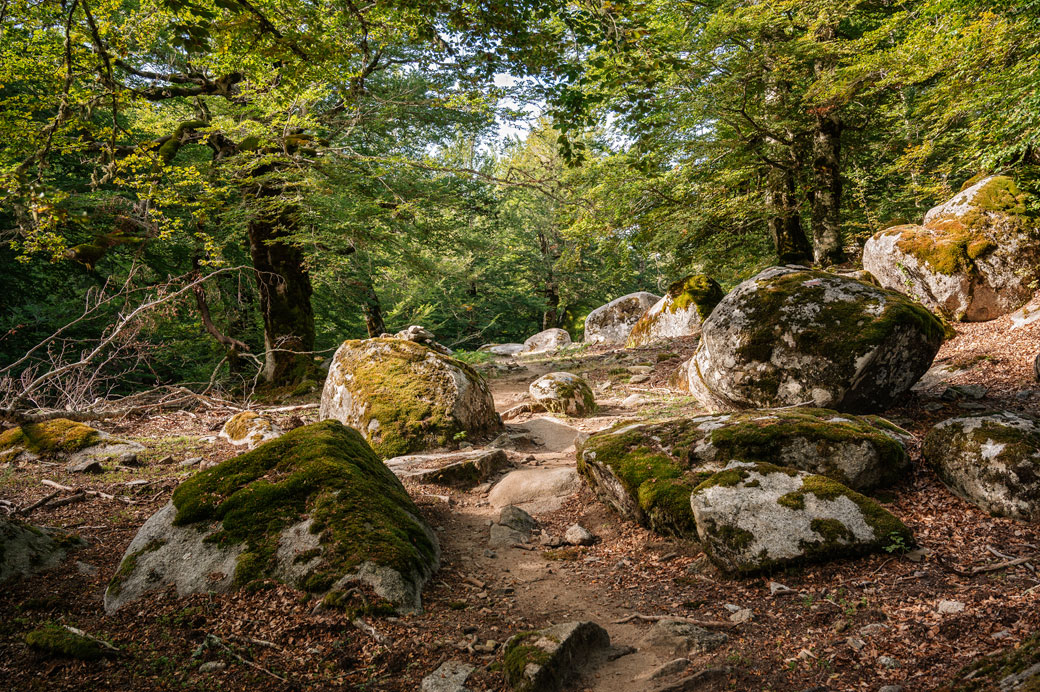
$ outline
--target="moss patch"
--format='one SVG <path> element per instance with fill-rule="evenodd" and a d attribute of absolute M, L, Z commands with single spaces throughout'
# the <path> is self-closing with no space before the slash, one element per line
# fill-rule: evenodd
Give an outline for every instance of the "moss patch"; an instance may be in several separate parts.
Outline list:
<path fill-rule="evenodd" d="M 64 419 L 55 419 L 49 421 L 27 424 L 6 431 L 0 435 L 0 453 L 15 448 L 23 448 L 40 456 L 50 456 L 77 452 L 96 444 L 102 440 L 100 432 L 84 424 Z M 113 444 L 119 444 L 120 440 L 112 440 Z"/>
<path fill-rule="evenodd" d="M 337 355 L 339 361 L 333 384 L 347 388 L 356 401 L 367 403 L 356 426 L 366 432 L 374 450 L 385 459 L 435 447 L 453 446 L 457 432 L 479 433 L 488 432 L 494 428 L 496 419 L 487 386 L 482 377 L 471 366 L 410 341 L 387 338 L 345 342 L 345 351 Z M 452 413 L 453 402 L 445 394 L 457 390 L 451 372 L 452 368 L 462 371 L 473 385 L 487 392 L 489 412 L 486 429 L 467 429 Z M 375 347 L 386 352 L 377 356 L 372 355 Z"/>
<path fill-rule="evenodd" d="M 533 682 L 523 674 L 529 663 L 544 667 L 551 659 L 551 654 L 529 642 L 541 635 L 536 631 L 518 633 L 508 641 L 505 647 L 502 661 L 504 673 L 507 681 L 514 692 L 537 692 Z"/>
<path fill-rule="evenodd" d="M 164 540 L 152 540 L 140 549 L 129 554 L 122 560 L 108 587 L 108 593 L 113 596 L 117 596 L 121 592 L 122 586 L 126 579 L 136 571 L 138 559 L 141 555 L 156 551 L 166 543 Z"/>
<path fill-rule="evenodd" d="M 701 321 L 706 320 L 712 311 L 725 295 L 720 285 L 713 279 L 705 275 L 692 275 L 671 284 L 668 289 L 668 294 L 672 299 L 671 304 L 665 308 L 670 312 L 676 312 L 689 309 L 691 305 L 695 306 Z"/>
<path fill-rule="evenodd" d="M 248 453 L 201 472 L 178 487 L 172 498 L 177 511 L 175 525 L 184 526 L 201 522 L 219 522 L 220 528 L 206 540 L 221 544 L 245 544 L 236 567 L 235 582 L 242 585 L 271 575 L 280 532 L 309 515 L 312 520 L 311 532 L 320 536 L 321 558 L 296 586 L 320 593 L 364 561 L 390 567 L 405 575 L 425 573 L 436 560 L 436 549 L 420 522 L 418 510 L 397 478 L 385 466 L 358 432 L 330 419 L 296 429 Z"/>
<path fill-rule="evenodd" d="M 26 634 L 25 639 L 26 644 L 32 648 L 50 655 L 87 661 L 98 660 L 104 656 L 105 650 L 100 644 L 86 637 L 76 634 L 61 626 L 53 623 L 48 623 Z"/>
<path fill-rule="evenodd" d="M 1036 634 L 1023 641 L 1019 646 L 1007 651 L 982 657 L 966 666 L 957 673 L 951 686 L 941 689 L 949 689 L 953 692 L 978 692 L 998 689 L 1000 681 L 1009 676 L 1021 673 L 1040 661 L 1040 634 Z M 1024 686 L 1013 688 L 1021 692 L 1038 692 L 1040 688 L 1040 677 L 1033 676 Z"/>

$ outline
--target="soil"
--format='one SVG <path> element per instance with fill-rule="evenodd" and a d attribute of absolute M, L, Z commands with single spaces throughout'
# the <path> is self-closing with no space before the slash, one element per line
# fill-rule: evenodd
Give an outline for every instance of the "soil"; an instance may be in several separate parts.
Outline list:
<path fill-rule="evenodd" d="M 424 593 L 422 615 L 352 621 L 341 612 L 312 613 L 313 603 L 283 584 L 222 595 L 159 594 L 106 616 L 101 597 L 137 529 L 198 466 L 181 467 L 188 457 L 216 463 L 242 452 L 215 437 L 217 429 L 235 410 L 214 406 L 101 424 L 103 430 L 147 445 L 142 467 L 89 476 L 67 474 L 62 465 L 31 464 L 0 469 L 0 499 L 23 508 L 53 492 L 42 479 L 115 495 L 31 512 L 32 523 L 73 530 L 88 542 L 60 567 L 5 586 L 0 596 L 0 689 L 23 690 L 367 690 L 410 691 L 443 662 L 456 658 L 478 666 L 465 686 L 473 691 L 508 689 L 498 665 L 503 642 L 518 632 L 570 620 L 592 620 L 607 628 L 613 644 L 638 650 L 585 671 L 571 689 L 592 691 L 649 690 L 689 677 L 682 689 L 861 690 L 901 684 L 905 690 L 935 690 L 955 680 L 959 669 L 979 656 L 1006 650 L 1040 629 L 1040 526 L 989 516 L 951 494 L 921 462 L 917 443 L 912 444 L 913 471 L 878 499 L 912 528 L 923 550 L 907 554 L 894 552 L 740 580 L 726 580 L 711 568 L 696 543 L 664 539 L 616 517 L 584 487 L 555 510 L 534 515 L 546 537 L 560 537 L 575 522 L 598 536 L 594 546 L 550 548 L 537 537 L 527 546 L 487 549 L 488 525 L 498 517 L 483 487 L 468 491 L 408 483 L 408 489 L 441 540 L 444 564 Z M 627 420 L 701 412 L 693 399 L 667 389 L 668 376 L 693 352 L 693 341 L 675 341 L 666 347 L 619 350 L 598 347 L 554 359 L 518 360 L 503 357 L 481 367 L 490 379 L 499 412 L 526 401 L 526 385 L 546 371 L 579 372 L 591 383 L 601 410 L 586 419 L 560 419 L 536 413 L 509 420 L 510 432 L 525 431 L 539 443 L 508 452 L 514 468 L 547 468 L 574 465 L 573 437 Z M 1040 383 L 1033 381 L 1032 359 L 1040 349 L 1040 322 L 1012 330 L 1009 317 L 987 323 L 957 325 L 958 336 L 945 344 L 928 379 L 885 415 L 921 438 L 931 425 L 977 404 L 1040 416 Z M 641 678 L 671 658 L 638 647 L 650 626 L 633 615 L 686 617 L 721 622 L 731 639 L 719 649 L 693 659 L 687 671 L 651 682 Z M 93 663 L 54 658 L 26 646 L 25 634 L 47 622 L 71 625 L 118 646 L 119 653 Z M 940 397 L 949 384 L 981 384 L 989 389 L 981 401 Z M 317 419 L 316 407 L 271 414 L 285 430 Z M 1037 561 L 971 576 L 971 569 L 1035 554 Z M 631 366 L 652 366 L 650 381 L 630 384 Z M 941 615 L 937 607 L 941 600 L 960 601 L 963 611 Z M 730 624 L 733 607 L 752 610 L 750 622 Z M 770 580 L 787 585 L 791 595 L 770 596 Z M 226 669 L 202 673 L 199 665 L 222 660 Z M 633 393 L 644 399 L 633 406 L 622 403 Z"/>

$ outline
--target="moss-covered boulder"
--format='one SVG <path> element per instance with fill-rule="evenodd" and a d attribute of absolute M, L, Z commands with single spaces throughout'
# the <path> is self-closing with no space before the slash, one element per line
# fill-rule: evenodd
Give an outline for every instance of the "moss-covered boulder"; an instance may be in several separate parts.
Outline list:
<path fill-rule="evenodd" d="M 61 563 L 69 549 L 82 545 L 83 541 L 76 536 L 67 534 L 59 530 L 38 527 L 20 521 L 0 518 L 0 583 L 9 579 L 22 578 L 34 572 L 54 567 Z"/>
<path fill-rule="evenodd" d="M 938 688 L 941 692 L 1036 692 L 1040 687 L 1040 634 L 1033 634 L 1018 645 L 1005 651 L 982 656 L 960 670 L 951 682 Z"/>
<path fill-rule="evenodd" d="M 336 352 L 323 391 L 320 410 L 320 419 L 335 419 L 360 431 L 383 459 L 434 448 L 451 446 L 462 437 L 472 438 L 498 431 L 501 426 L 488 385 L 482 376 L 468 365 L 414 342 L 389 338 L 345 341 Z"/>
<path fill-rule="evenodd" d="M 624 344 L 634 326 L 648 309 L 661 298 L 649 292 L 636 292 L 618 298 L 590 312 L 585 321 L 584 332 L 584 341 L 591 344 Z"/>
<path fill-rule="evenodd" d="M 26 634 L 25 643 L 31 648 L 43 654 L 58 657 L 89 661 L 97 660 L 108 654 L 114 653 L 114 649 L 106 648 L 98 640 L 88 637 L 80 630 L 71 627 L 59 625 L 55 623 L 48 623 Z"/>
<path fill-rule="evenodd" d="M 263 443 L 276 438 L 283 434 L 281 428 L 269 418 L 252 411 L 243 411 L 236 414 L 227 420 L 219 433 L 219 437 L 236 446 L 246 445 L 249 449 L 253 449 Z"/>
<path fill-rule="evenodd" d="M 927 371 L 944 338 L 943 325 L 937 317 L 902 294 L 844 276 L 793 266 L 771 268 L 740 284 L 721 301 L 702 326 L 702 337 L 688 369 L 690 392 L 710 410 L 724 410 L 808 405 L 854 412 L 882 411 L 907 390 Z"/>
<path fill-rule="evenodd" d="M 667 339 L 700 335 L 702 321 L 706 319 L 725 294 L 718 283 L 704 275 L 693 275 L 673 283 L 665 295 L 645 313 L 633 327 L 628 337 L 626 345 L 631 348 L 647 345 Z"/>
<path fill-rule="evenodd" d="M 702 544 L 710 560 L 724 573 L 747 574 L 806 563 L 860 555 L 885 549 L 894 550 L 910 547 L 913 543 L 912 535 L 903 523 L 872 500 L 829 478 L 771 464 L 734 461 L 695 488 L 690 499 Z"/>
<path fill-rule="evenodd" d="M 595 412 L 597 407 L 592 390 L 584 379 L 572 373 L 564 372 L 553 372 L 540 377 L 529 385 L 529 393 L 533 399 L 551 413 L 578 417 L 588 415 Z"/>
<path fill-rule="evenodd" d="M 281 437 L 199 473 L 176 489 L 170 502 L 146 522 L 130 544 L 105 594 L 105 608 L 109 613 L 156 590 L 173 586 L 179 595 L 227 591 L 266 579 L 285 582 L 334 606 L 354 607 L 348 596 L 358 584 L 367 586 L 381 599 L 401 612 L 420 609 L 420 592 L 439 564 L 439 543 L 399 481 L 357 431 L 331 420 L 297 428 Z"/>
<path fill-rule="evenodd" d="M 863 417 L 817 409 L 788 409 L 710 415 L 623 426 L 591 435 L 578 451 L 578 469 L 600 498 L 619 513 L 659 533 L 691 537 L 697 532 L 688 497 L 694 488 L 734 459 L 770 462 L 826 476 L 862 492 L 894 483 L 910 463 L 904 444 L 907 433 L 875 415 Z"/>
<path fill-rule="evenodd" d="M 552 328 L 540 332 L 526 339 L 523 345 L 523 349 L 519 354 L 524 355 L 547 354 L 556 352 L 571 345 L 572 341 L 570 335 L 566 330 L 557 328 Z"/>
<path fill-rule="evenodd" d="M 72 466 L 92 461 L 102 462 L 130 453 L 135 453 L 145 450 L 141 444 L 117 438 L 82 423 L 64 419 L 54 419 L 42 422 L 25 424 L 0 433 L 0 462 L 17 462 L 26 463 L 42 459 L 67 463 Z"/>
<path fill-rule="evenodd" d="M 1031 299 L 1034 291 L 1030 285 L 1040 277 L 1040 220 L 1029 208 L 1029 195 L 1018 187 L 1013 179 L 1005 176 L 988 176 L 968 186 L 950 200 L 926 213 L 923 225 L 901 225 L 880 232 L 867 241 L 863 255 L 863 267 L 872 273 L 883 286 L 902 292 L 950 319 L 970 321 L 990 320 L 1019 308 Z"/>
<path fill-rule="evenodd" d="M 1034 521 L 1040 520 L 1040 421 L 1012 412 L 991 413 L 952 418 L 939 423 L 926 435 L 922 449 L 925 458 L 940 478 L 954 493 L 994 515 Z"/>
<path fill-rule="evenodd" d="M 502 666 L 509 688 L 515 692 L 557 692 L 579 675 L 581 668 L 611 647 L 609 633 L 595 622 L 586 622 L 561 623 L 539 630 L 518 633 L 509 639 L 503 649 Z"/>

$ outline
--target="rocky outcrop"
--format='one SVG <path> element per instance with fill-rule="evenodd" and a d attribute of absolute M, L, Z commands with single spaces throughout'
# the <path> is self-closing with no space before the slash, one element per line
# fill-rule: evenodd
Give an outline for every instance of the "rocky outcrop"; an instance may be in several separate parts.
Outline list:
<path fill-rule="evenodd" d="M 271 419 L 251 411 L 242 411 L 226 421 L 219 433 L 219 437 L 236 446 L 246 445 L 249 450 L 265 442 L 280 436 L 284 432 Z"/>
<path fill-rule="evenodd" d="M 325 606 L 362 606 L 350 600 L 361 584 L 403 613 L 420 609 L 420 592 L 439 564 L 439 543 L 399 481 L 379 459 L 358 432 L 335 421 L 325 421 L 296 429 L 275 440 L 197 474 L 176 489 L 170 502 L 144 523 L 128 548 L 105 594 L 105 610 L 111 612 L 152 592 L 172 585 L 180 596 L 194 593 L 225 592 L 266 578 L 281 581 L 322 599 Z"/>
<path fill-rule="evenodd" d="M 850 278 L 796 266 L 770 268 L 738 286 L 722 300 L 702 326 L 702 336 L 688 369 L 690 392 L 710 410 L 779 407 L 804 404 L 844 411 L 865 412 L 884 410 L 927 371 L 942 342 L 944 329 L 937 317 L 899 293 Z"/>
<path fill-rule="evenodd" d="M 452 446 L 462 435 L 470 438 L 498 431 L 501 426 L 487 382 L 470 366 L 411 341 L 379 338 L 345 341 L 336 352 L 322 393 L 320 419 L 335 419 L 360 431 L 382 457 L 392 457 L 433 448 Z"/>
<path fill-rule="evenodd" d="M 135 454 L 144 450 L 144 446 L 132 441 L 120 439 L 81 423 L 65 419 L 53 419 L 43 422 L 26 424 L 8 430 L 0 434 L 0 462 L 30 463 L 41 459 L 66 463 L 70 470 L 92 464 L 114 461 L 124 455 Z"/>
<path fill-rule="evenodd" d="M 869 490 L 896 482 L 910 462 L 904 445 L 909 434 L 877 416 L 858 416 L 817 409 L 760 410 L 756 411 L 680 418 L 652 423 L 627 425 L 594 434 L 583 443 L 578 455 L 577 468 L 602 501 L 626 517 L 661 534 L 692 537 L 697 529 L 688 498 L 695 487 L 733 460 L 766 461 L 825 476 L 857 490 Z"/>
<path fill-rule="evenodd" d="M 584 334 L 584 341 L 591 344 L 624 344 L 633 327 L 650 307 L 660 300 L 659 296 L 646 292 L 636 292 L 618 298 L 590 312 L 585 321 Z"/>
<path fill-rule="evenodd" d="M 525 340 L 521 354 L 526 355 L 549 353 L 553 353 L 571 345 L 572 341 L 569 333 L 565 330 L 557 328 L 552 328 L 538 333 Z"/>
<path fill-rule="evenodd" d="M 633 327 L 628 337 L 626 344 L 629 348 L 643 346 L 673 338 L 696 336 L 700 333 L 702 324 L 725 295 L 718 283 L 705 275 L 692 275 L 672 284 L 665 295 L 645 313 Z"/>
<path fill-rule="evenodd" d="M 935 470 L 940 479 L 956 494 L 992 514 L 1030 521 L 1040 521 L 1040 421 L 1011 412 L 971 415 L 949 419 L 938 424 L 927 434 L 922 449 L 925 459 Z"/>
<path fill-rule="evenodd" d="M 1029 195 L 1020 190 L 1010 177 L 991 175 L 968 186 L 946 203 L 932 209 L 925 215 L 923 225 L 902 225 L 875 234 L 864 246 L 863 265 L 884 286 L 901 292 L 954 320 L 977 321 L 989 320 L 1014 310 L 1030 300 L 1034 292 L 1030 284 L 1040 278 L 1040 222 L 1028 207 Z"/>
<path fill-rule="evenodd" d="M 0 518 L 0 583 L 12 578 L 23 578 L 34 572 L 53 567 L 61 563 L 69 549 L 83 544 L 82 540 L 58 530 L 37 527 L 20 521 Z"/>
<path fill-rule="evenodd" d="M 905 525 L 875 502 L 828 478 L 766 463 L 735 462 L 699 485 L 691 495 L 691 503 L 701 541 L 710 560 L 723 572 L 747 574 L 786 566 L 859 555 L 884 549 L 903 549 L 913 544 L 912 535 Z"/>
<path fill-rule="evenodd" d="M 581 668 L 610 647 L 610 637 L 605 629 L 593 622 L 571 622 L 554 625 L 544 629 L 515 635 L 504 645 L 503 668 L 509 687 L 516 692 L 555 692 L 579 674 Z"/>
<path fill-rule="evenodd" d="M 541 376 L 529 386 L 529 393 L 535 402 L 543 406 L 546 411 L 557 414 L 580 417 L 594 413 L 597 407 L 593 393 L 586 381 L 577 375 L 566 372 L 554 372 Z"/>

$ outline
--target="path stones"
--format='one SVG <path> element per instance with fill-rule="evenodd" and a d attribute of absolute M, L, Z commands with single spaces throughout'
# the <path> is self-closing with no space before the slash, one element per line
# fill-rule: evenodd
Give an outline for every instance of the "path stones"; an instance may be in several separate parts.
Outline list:
<path fill-rule="evenodd" d="M 853 412 L 870 412 L 884 409 L 905 392 L 927 371 L 942 342 L 945 330 L 937 317 L 899 293 L 839 275 L 795 266 L 773 267 L 740 284 L 722 300 L 702 326 L 702 338 L 688 368 L 688 388 L 710 411 L 807 405 Z"/>
<path fill-rule="evenodd" d="M 570 622 L 555 625 L 541 630 L 514 635 L 505 645 L 503 657 L 504 670 L 509 687 L 516 692 L 557 692 L 566 683 L 578 675 L 581 669 L 610 647 L 610 637 L 605 629 L 593 622 Z"/>
<path fill-rule="evenodd" d="M 595 412 L 597 407 L 594 396 L 587 382 L 576 374 L 565 372 L 553 372 L 542 376 L 529 385 L 529 393 L 533 399 L 551 413 L 572 416 L 585 416 Z"/>
<path fill-rule="evenodd" d="M 501 449 L 476 449 L 459 452 L 452 452 L 439 454 L 411 455 L 391 458 L 384 463 L 402 480 L 411 480 L 415 482 L 467 488 L 473 487 L 485 481 L 509 463 L 508 455 Z"/>
<path fill-rule="evenodd" d="M 576 492 L 581 487 L 580 479 L 575 469 L 570 467 L 558 467 L 554 468 L 520 469 L 509 473 L 493 487 L 487 498 L 493 507 L 500 508 L 510 505 L 520 505 L 533 512 L 553 511 L 561 506 L 564 499 Z"/>
<path fill-rule="evenodd" d="M 537 523 L 526 511 L 514 506 L 507 506 L 502 509 L 498 522 L 491 525 L 489 535 L 489 547 L 494 548 L 508 547 L 516 544 L 520 544 L 529 542 L 532 532 L 537 527 Z"/>
<path fill-rule="evenodd" d="M 936 425 L 926 436 L 922 448 L 923 455 L 942 481 L 957 495 L 995 515 L 1033 521 L 1040 519 L 1040 421 L 1012 412 L 1001 412 L 989 414 L 968 415 L 949 419 Z"/>
<path fill-rule="evenodd" d="M 283 430 L 269 418 L 252 411 L 242 411 L 229 418 L 223 426 L 218 436 L 233 445 L 238 446 L 244 445 L 251 450 L 265 442 L 278 437 L 283 434 Z"/>
<path fill-rule="evenodd" d="M 467 692 L 464 685 L 470 674 L 475 670 L 475 666 L 465 662 L 451 660 L 442 664 L 432 673 L 422 680 L 420 692 Z"/>
<path fill-rule="evenodd" d="M 660 300 L 659 296 L 646 292 L 636 292 L 618 298 L 590 312 L 585 321 L 584 330 L 584 339 L 587 344 L 624 344 L 633 328 L 647 310 Z"/>
<path fill-rule="evenodd" d="M 888 546 L 911 546 L 914 540 L 906 526 L 875 502 L 828 478 L 765 463 L 733 462 L 695 489 L 691 496 L 691 503 L 699 534 L 708 557 L 722 572 L 745 574 L 791 565 L 858 555 L 881 550 Z"/>
<path fill-rule="evenodd" d="M 589 530 L 579 524 L 572 524 L 566 531 L 564 535 L 564 541 L 570 545 L 575 546 L 586 546 L 591 545 L 595 542 L 596 538 Z"/>
<path fill-rule="evenodd" d="M 693 624 L 676 619 L 666 619 L 654 623 L 641 641 L 639 647 L 653 650 L 663 657 L 686 657 L 710 652 L 725 644 L 729 639 L 728 635 L 722 632 L 713 632 Z"/>

